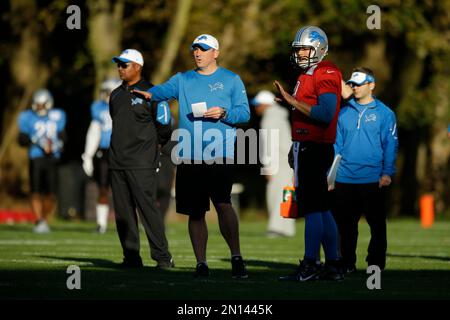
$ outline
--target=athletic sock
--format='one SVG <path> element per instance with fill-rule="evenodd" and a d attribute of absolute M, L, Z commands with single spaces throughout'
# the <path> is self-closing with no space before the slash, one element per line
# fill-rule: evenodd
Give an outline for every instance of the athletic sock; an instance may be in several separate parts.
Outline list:
<path fill-rule="evenodd" d="M 107 204 L 97 204 L 96 207 L 96 216 L 97 224 L 101 227 L 105 229 L 106 229 L 108 221 L 109 207 Z"/>
<path fill-rule="evenodd" d="M 315 213 L 305 214 L 305 252 L 304 259 L 314 261 L 318 261 L 318 255 L 323 234 L 323 229 L 322 214 L 319 212 Z"/>
<path fill-rule="evenodd" d="M 323 227 L 323 234 L 322 241 L 325 254 L 326 260 L 339 260 L 338 251 L 338 233 L 336 224 L 334 219 L 330 211 L 326 211 L 321 213 L 322 217 Z"/>

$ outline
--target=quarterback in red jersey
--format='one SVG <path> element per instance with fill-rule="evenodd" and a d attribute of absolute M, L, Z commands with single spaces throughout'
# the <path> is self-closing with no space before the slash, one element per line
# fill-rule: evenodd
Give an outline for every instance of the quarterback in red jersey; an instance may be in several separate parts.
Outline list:
<path fill-rule="evenodd" d="M 343 280 L 343 275 L 337 245 L 338 238 L 336 224 L 330 211 L 331 205 L 327 182 L 327 173 L 333 161 L 334 155 L 334 145 L 336 134 L 336 127 L 340 104 L 342 75 L 339 69 L 333 63 L 323 60 L 328 51 L 328 40 L 326 35 L 320 28 L 313 26 L 307 26 L 298 30 L 292 44 L 293 52 L 291 58 L 294 65 L 300 72 L 293 95 L 288 94 L 277 80 L 275 84 L 281 96 L 280 101 L 284 101 L 292 107 L 292 115 L 293 165 L 296 179 L 295 183 L 299 215 L 305 217 L 305 254 L 295 274 L 279 277 L 280 281 L 306 281 L 320 279 Z M 319 255 L 321 242 L 327 259 L 323 268 L 320 263 Z"/>
<path fill-rule="evenodd" d="M 341 97 L 340 92 L 342 76 L 340 71 L 333 63 L 326 61 L 322 61 L 315 66 L 311 68 L 305 73 L 301 73 L 298 78 L 294 95 L 295 99 L 311 106 L 311 110 L 308 115 L 297 109 L 293 110 L 293 123 L 292 136 L 294 141 L 313 141 L 321 143 L 334 143 L 336 134 L 336 127 L 339 110 L 340 100 Z M 325 100 L 325 105 L 328 96 L 332 105 L 330 110 L 317 110 L 314 108 L 321 108 L 319 97 Z M 323 115 L 318 113 L 325 113 Z"/>

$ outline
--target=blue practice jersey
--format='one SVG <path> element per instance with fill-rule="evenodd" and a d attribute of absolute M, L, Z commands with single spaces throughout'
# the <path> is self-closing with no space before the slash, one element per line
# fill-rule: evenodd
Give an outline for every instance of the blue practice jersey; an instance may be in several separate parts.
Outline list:
<path fill-rule="evenodd" d="M 58 134 L 64 130 L 66 123 L 66 115 L 64 110 L 52 108 L 45 116 L 40 116 L 32 110 L 28 110 L 21 112 L 18 119 L 19 131 L 27 135 L 30 139 L 32 143 L 29 150 L 29 155 L 31 159 L 37 158 L 46 156 L 42 146 L 47 145 L 51 145 L 52 151 L 52 156 L 56 158 L 60 158 L 63 143 Z"/>
<path fill-rule="evenodd" d="M 102 100 L 100 101 L 96 101 L 92 103 L 91 108 L 91 113 L 92 121 L 96 121 L 100 124 L 101 130 L 101 135 L 99 148 L 104 149 L 108 149 L 110 144 L 112 127 L 112 122 L 111 117 L 109 111 L 109 106 L 107 102 Z"/>
<path fill-rule="evenodd" d="M 213 74 L 207 75 L 200 74 L 194 70 L 176 74 L 163 84 L 153 87 L 148 90 L 153 95 L 152 100 L 157 101 L 173 99 L 177 99 L 179 103 L 179 126 L 178 132 L 181 150 L 178 155 L 181 159 L 210 160 L 217 158 L 234 158 L 234 144 L 236 137 L 236 131 L 235 124 L 248 122 L 250 115 L 248 100 L 243 82 L 238 75 L 220 66 Z M 206 104 L 206 108 L 217 107 L 224 108 L 227 113 L 225 118 L 218 120 L 199 117 L 194 117 L 192 104 Z"/>

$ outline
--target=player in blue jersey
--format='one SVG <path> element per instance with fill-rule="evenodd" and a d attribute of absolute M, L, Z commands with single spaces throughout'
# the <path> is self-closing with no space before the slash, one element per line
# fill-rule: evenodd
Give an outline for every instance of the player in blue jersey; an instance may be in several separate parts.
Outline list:
<path fill-rule="evenodd" d="M 177 99 L 179 103 L 179 127 L 178 132 L 182 139 L 175 150 L 179 159 L 176 176 L 176 205 L 178 213 L 189 215 L 189 232 L 197 262 L 195 277 L 209 277 L 209 269 L 206 259 L 206 249 L 208 234 L 205 216 L 211 199 L 218 214 L 220 230 L 230 249 L 233 278 L 248 278 L 247 271 L 240 250 L 238 218 L 231 204 L 231 191 L 233 180 L 233 172 L 234 146 L 236 131 L 235 124 L 248 122 L 250 115 L 248 100 L 243 82 L 238 75 L 218 65 L 219 44 L 216 38 L 207 34 L 202 34 L 193 41 L 191 50 L 196 65 L 196 69 L 174 75 L 167 82 L 144 91 L 134 91 L 141 94 L 147 99 L 158 101 L 172 99 Z"/>
<path fill-rule="evenodd" d="M 46 89 L 40 89 L 35 92 L 32 99 L 32 108 L 21 113 L 18 120 L 19 132 L 19 145 L 29 147 L 29 156 L 30 162 L 29 166 L 30 180 L 31 206 L 37 220 L 34 228 L 34 232 L 39 233 L 47 233 L 51 231 L 48 225 L 48 219 L 54 208 L 57 178 L 57 163 L 61 155 L 64 142 L 64 132 L 66 121 L 66 115 L 64 111 L 60 109 L 53 108 L 53 98 L 50 92 Z"/>
<path fill-rule="evenodd" d="M 110 181 L 108 171 L 108 152 L 111 136 L 112 122 L 109 110 L 109 98 L 112 91 L 122 84 L 119 79 L 108 79 L 102 83 L 100 90 L 100 99 L 93 102 L 91 106 L 91 122 L 87 132 L 84 152 L 82 156 L 83 162 L 83 168 L 85 172 L 89 177 L 93 176 L 97 184 L 99 193 L 96 208 L 96 212 L 97 232 L 102 234 L 106 232 L 107 228 L 109 209 L 109 203 L 108 198 Z"/>

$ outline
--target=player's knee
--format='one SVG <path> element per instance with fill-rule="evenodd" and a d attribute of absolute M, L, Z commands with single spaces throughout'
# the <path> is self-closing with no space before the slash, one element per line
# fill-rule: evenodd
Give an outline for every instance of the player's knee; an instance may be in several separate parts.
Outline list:
<path fill-rule="evenodd" d="M 219 218 L 222 216 L 230 215 L 234 215 L 236 214 L 233 208 L 231 203 L 228 203 L 225 202 L 221 203 L 214 203 L 214 205 L 218 214 Z"/>
<path fill-rule="evenodd" d="M 205 219 L 206 212 L 197 212 L 199 213 L 194 213 L 189 215 L 189 220 L 192 221 L 197 222 L 195 221 L 200 221 Z"/>

